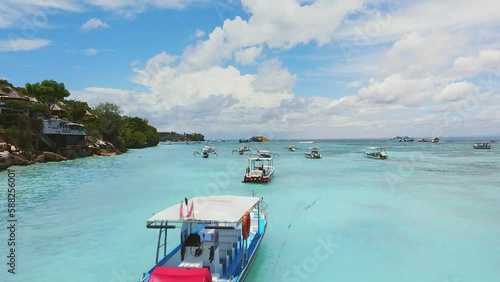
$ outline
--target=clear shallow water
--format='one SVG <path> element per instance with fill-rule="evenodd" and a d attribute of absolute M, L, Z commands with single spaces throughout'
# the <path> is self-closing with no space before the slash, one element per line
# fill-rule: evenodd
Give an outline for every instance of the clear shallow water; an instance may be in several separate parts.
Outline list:
<path fill-rule="evenodd" d="M 92 158 L 15 168 L 17 189 L 16 275 L 8 275 L 5 255 L 8 251 L 6 228 L 0 229 L 0 248 L 3 259 L 0 269 L 0 281 L 136 281 L 154 262 L 157 231 L 145 229 L 145 222 L 154 213 L 187 197 L 216 194 L 251 195 L 253 190 L 269 204 L 269 227 L 247 281 L 500 281 L 500 144 L 493 142 L 491 150 L 473 150 L 471 141 L 432 143 L 403 143 L 384 141 L 337 140 L 316 142 L 324 157 L 319 160 L 305 159 L 303 152 L 310 144 L 299 144 L 295 141 L 249 143 L 250 149 L 270 149 L 281 154 L 275 161 L 276 173 L 271 183 L 265 185 L 241 183 L 248 158 L 230 152 L 241 145 L 236 142 L 214 143 L 219 151 L 219 157 L 206 159 L 192 156 L 193 151 L 203 146 L 178 144 L 131 151 L 121 156 Z M 0 222 L 7 227 L 6 207 L 7 173 L 0 171 Z M 367 146 L 384 146 L 388 148 L 389 160 L 374 160 L 363 157 L 362 153 Z M 291 145 L 299 146 L 301 151 L 289 152 L 283 148 Z M 174 247 L 174 240 L 168 243 Z"/>

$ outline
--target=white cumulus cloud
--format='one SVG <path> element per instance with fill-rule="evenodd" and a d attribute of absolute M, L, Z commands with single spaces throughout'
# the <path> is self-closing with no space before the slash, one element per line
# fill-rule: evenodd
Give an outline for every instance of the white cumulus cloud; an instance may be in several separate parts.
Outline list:
<path fill-rule="evenodd" d="M 85 31 L 88 31 L 100 28 L 110 28 L 110 26 L 106 23 L 96 18 L 91 18 L 81 26 L 81 29 Z"/>
<path fill-rule="evenodd" d="M 453 67 L 452 72 L 458 75 L 470 76 L 480 74 L 486 72 L 500 74 L 500 50 L 490 49 L 479 51 L 478 56 L 470 56 L 460 57 L 456 59 L 453 63 Z"/>
<path fill-rule="evenodd" d="M 11 51 L 15 52 L 20 51 L 28 51 L 38 49 L 47 46 L 51 43 L 51 41 L 47 39 L 30 39 L 18 38 L 20 39 L 4 40 L 0 40 L 0 52 L 2 51 L 6 52 Z"/>
<path fill-rule="evenodd" d="M 237 63 L 244 65 L 251 65 L 255 64 L 257 59 L 260 55 L 262 51 L 262 47 L 253 46 L 255 47 L 251 47 L 235 51 L 234 54 L 234 58 Z"/>
<path fill-rule="evenodd" d="M 438 94 L 434 96 L 434 99 L 438 101 L 456 101 L 461 100 L 476 93 L 477 89 L 472 83 L 465 81 L 450 83 L 443 88 Z"/>

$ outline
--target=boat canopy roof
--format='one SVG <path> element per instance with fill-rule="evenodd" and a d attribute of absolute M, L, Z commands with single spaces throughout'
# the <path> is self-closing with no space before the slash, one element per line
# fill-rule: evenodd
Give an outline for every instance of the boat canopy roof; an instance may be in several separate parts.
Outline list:
<path fill-rule="evenodd" d="M 248 158 L 248 162 L 249 164 L 254 163 L 261 163 L 259 162 L 265 163 L 269 163 L 269 164 L 273 162 L 273 158 L 254 157 L 250 158 Z"/>
<path fill-rule="evenodd" d="M 272 161 L 273 159 L 273 158 L 257 157 L 252 157 L 247 159 L 250 161 Z"/>
<path fill-rule="evenodd" d="M 256 197 L 240 196 L 217 196 L 195 197 L 188 201 L 188 204 L 193 206 L 193 212 L 191 217 L 181 217 L 181 202 L 170 207 L 153 215 L 147 222 L 148 227 L 154 227 L 168 222 L 173 224 L 177 223 L 192 222 L 212 224 L 219 223 L 238 223 L 241 219 L 246 211 L 250 211 L 260 202 L 260 198 Z"/>

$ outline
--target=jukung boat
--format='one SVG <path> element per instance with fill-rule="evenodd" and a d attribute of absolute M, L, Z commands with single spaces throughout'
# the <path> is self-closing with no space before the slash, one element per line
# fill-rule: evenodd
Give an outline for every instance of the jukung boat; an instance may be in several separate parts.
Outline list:
<path fill-rule="evenodd" d="M 247 147 L 246 145 L 241 147 L 237 150 L 233 150 L 232 153 L 238 152 L 241 156 L 242 155 L 246 152 L 251 152 L 248 146 Z"/>
<path fill-rule="evenodd" d="M 205 197 L 197 197 L 190 200 L 186 199 L 152 216 L 147 222 L 147 228 L 159 229 L 155 266 L 141 276 L 140 282 L 194 281 L 205 282 L 239 282 L 244 280 L 249 271 L 265 233 L 267 225 L 267 206 L 261 198 L 240 196 L 209 196 Z M 167 237 L 172 233 L 171 237 L 178 238 L 179 234 L 175 229 L 180 230 L 180 243 L 167 254 Z"/>
<path fill-rule="evenodd" d="M 317 147 L 309 147 L 307 152 L 305 152 L 305 157 L 307 158 L 318 159 L 322 158 L 322 156 L 319 151 L 319 148 Z"/>
<path fill-rule="evenodd" d="M 387 152 L 386 154 L 386 149 L 382 147 L 368 147 L 365 152 L 364 155 L 365 157 L 379 159 L 387 159 L 388 157 Z"/>
<path fill-rule="evenodd" d="M 270 181 L 272 176 L 275 170 L 273 163 L 273 158 L 253 157 L 248 158 L 248 166 L 246 167 L 246 171 L 243 182 L 247 182 L 266 183 Z"/>
<path fill-rule="evenodd" d="M 257 150 L 257 154 L 253 154 L 249 156 L 251 157 L 268 158 L 279 157 L 279 154 L 277 153 L 273 153 L 269 150 Z"/>
<path fill-rule="evenodd" d="M 216 156 L 218 156 L 216 147 L 210 146 L 207 145 L 197 151 L 196 150 L 193 154 L 193 156 L 201 155 L 203 158 L 207 158 L 212 154 Z"/>

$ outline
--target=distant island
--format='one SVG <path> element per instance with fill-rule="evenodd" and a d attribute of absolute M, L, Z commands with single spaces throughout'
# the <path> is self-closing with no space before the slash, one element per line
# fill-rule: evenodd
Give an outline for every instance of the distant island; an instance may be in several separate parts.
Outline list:
<path fill-rule="evenodd" d="M 159 132 L 159 137 L 161 142 L 170 141 L 174 142 L 195 141 L 205 141 L 204 135 L 197 133 L 182 133 L 182 134 L 174 132 Z"/>

